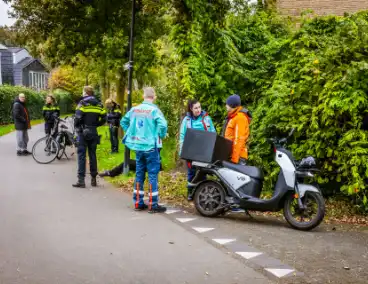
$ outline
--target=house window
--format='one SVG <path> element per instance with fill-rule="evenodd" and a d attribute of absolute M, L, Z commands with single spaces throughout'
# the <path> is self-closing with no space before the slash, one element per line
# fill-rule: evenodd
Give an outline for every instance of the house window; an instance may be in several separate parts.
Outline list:
<path fill-rule="evenodd" d="M 42 72 L 29 71 L 29 86 L 32 88 L 39 90 L 43 90 L 47 88 L 48 73 Z"/>

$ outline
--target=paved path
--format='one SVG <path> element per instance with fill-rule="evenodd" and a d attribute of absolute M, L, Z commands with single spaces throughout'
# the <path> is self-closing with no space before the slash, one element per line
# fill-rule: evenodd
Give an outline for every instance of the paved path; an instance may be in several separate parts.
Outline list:
<path fill-rule="evenodd" d="M 0 138 L 0 284 L 7 284 L 65 284 L 94 283 L 98 284 L 123 283 L 141 284 L 190 283 L 232 284 L 239 283 L 247 283 L 258 284 L 273 283 L 268 277 L 249 268 L 245 263 L 222 250 L 213 246 L 200 237 L 194 234 L 162 215 L 150 215 L 145 212 L 133 212 L 130 207 L 131 201 L 130 196 L 121 193 L 108 186 L 95 189 L 73 189 L 70 184 L 75 181 L 75 160 L 67 161 L 56 161 L 49 165 L 40 165 L 33 161 L 32 157 L 17 157 L 15 151 L 15 135 L 11 134 Z M 35 127 L 29 135 L 32 142 L 43 135 L 41 127 Z"/>
<path fill-rule="evenodd" d="M 233 214 L 228 214 L 223 217 L 215 218 L 205 218 L 196 213 L 191 213 L 179 208 L 170 211 L 167 217 L 173 221 L 179 223 L 190 232 L 195 233 L 216 246 L 221 242 L 223 251 L 230 253 L 248 265 L 283 284 L 300 284 L 309 283 L 318 284 L 323 283 L 346 284 L 368 284 L 368 227 L 362 227 L 358 228 L 346 225 L 337 226 L 323 224 L 315 230 L 310 232 L 303 232 L 292 229 L 287 225 L 286 221 L 271 217 L 255 216 L 253 220 L 241 213 Z"/>

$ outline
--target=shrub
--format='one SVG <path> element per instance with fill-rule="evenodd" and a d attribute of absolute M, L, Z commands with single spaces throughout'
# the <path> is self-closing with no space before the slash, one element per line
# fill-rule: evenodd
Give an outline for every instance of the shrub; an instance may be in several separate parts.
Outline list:
<path fill-rule="evenodd" d="M 45 96 L 48 94 L 45 91 L 39 92 L 33 90 L 25 87 L 17 86 L 2 85 L 0 88 L 0 124 L 7 124 L 13 122 L 12 113 L 12 105 L 15 99 L 20 93 L 25 93 L 27 102 L 27 107 L 29 111 L 31 119 L 38 119 L 42 118 L 42 109 L 45 102 Z M 63 91 L 55 92 L 55 96 L 59 104 L 61 109 L 61 113 L 67 113 L 73 111 L 73 102 L 71 97 L 68 93 Z"/>
<path fill-rule="evenodd" d="M 12 114 L 11 109 L 12 111 L 12 105 L 15 99 L 20 93 L 25 93 L 27 101 L 27 105 L 30 115 L 31 119 L 37 119 L 42 118 L 42 108 L 44 104 L 44 98 L 46 93 L 40 93 L 28 88 L 17 86 L 12 86 L 4 85 L 0 87 L 0 102 L 1 100 L 0 109 L 0 124 L 5 124 L 13 122 Z"/>
<path fill-rule="evenodd" d="M 323 172 L 317 179 L 320 184 L 334 183 L 340 185 L 340 189 L 343 193 L 351 196 L 364 210 L 368 211 L 368 191 L 366 181 L 368 177 L 368 135 L 366 131 L 361 130 L 362 122 L 368 106 L 368 12 L 363 12 L 347 17 L 328 16 L 305 21 L 300 29 L 290 39 L 283 51 L 283 59 L 279 62 L 276 75 L 271 88 L 263 93 L 255 109 L 252 130 L 253 136 L 251 153 L 254 161 L 262 162 L 273 178 L 276 170 L 267 158 L 269 146 L 266 142 L 267 126 L 274 123 L 280 131 L 286 131 L 292 127 L 297 129 L 291 148 L 298 159 L 310 155 L 317 158 Z"/>
<path fill-rule="evenodd" d="M 57 89 L 53 91 L 53 95 L 54 95 L 60 108 L 61 113 L 65 114 L 68 113 L 72 113 L 74 110 L 76 106 L 75 105 L 75 101 L 74 103 L 72 94 L 64 90 L 58 89 Z"/>

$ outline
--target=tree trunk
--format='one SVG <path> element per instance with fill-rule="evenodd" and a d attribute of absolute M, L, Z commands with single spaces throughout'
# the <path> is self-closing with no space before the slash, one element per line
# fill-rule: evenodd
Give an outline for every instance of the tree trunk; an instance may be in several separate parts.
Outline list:
<path fill-rule="evenodd" d="M 106 97 L 104 98 L 104 102 L 109 98 L 111 97 L 111 83 L 107 78 L 106 83 Z"/>
<path fill-rule="evenodd" d="M 121 72 L 118 76 L 118 77 L 116 81 L 116 102 L 120 105 L 123 116 L 124 115 L 126 111 L 125 102 L 125 87 L 126 83 L 125 78 L 123 72 Z M 123 132 L 120 126 L 119 129 L 119 137 L 122 138 L 123 136 Z"/>
<path fill-rule="evenodd" d="M 101 93 L 101 102 L 104 103 L 109 96 L 108 89 L 108 84 L 106 78 L 106 73 L 104 72 L 100 79 Z"/>
<path fill-rule="evenodd" d="M 123 73 L 120 73 L 116 81 L 116 100 L 117 102 L 120 106 L 123 113 L 125 113 L 126 109 L 124 105 L 125 103 L 125 85 L 126 87 L 125 77 Z"/>

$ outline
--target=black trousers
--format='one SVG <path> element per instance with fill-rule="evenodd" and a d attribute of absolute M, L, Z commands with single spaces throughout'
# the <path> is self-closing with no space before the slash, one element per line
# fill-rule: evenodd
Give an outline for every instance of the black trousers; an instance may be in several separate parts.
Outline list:
<path fill-rule="evenodd" d="M 110 133 L 111 151 L 114 152 L 118 152 L 119 150 L 118 130 L 118 127 L 112 126 L 110 124 L 109 131 L 110 129 Z"/>
<path fill-rule="evenodd" d="M 98 142 L 98 136 L 96 135 L 91 139 L 86 140 L 83 134 L 79 134 L 78 137 L 78 146 L 77 150 L 78 156 L 78 177 L 81 178 L 85 178 L 86 172 L 86 154 L 88 149 L 88 151 L 90 167 L 90 173 L 92 177 L 96 177 L 98 173 L 97 168 L 97 162 L 96 153 Z"/>
<path fill-rule="evenodd" d="M 45 134 L 47 135 L 51 134 L 52 129 L 54 126 L 55 122 L 45 122 L 45 126 L 44 124 L 45 130 Z M 57 133 L 54 133 L 53 137 L 56 138 Z"/>

